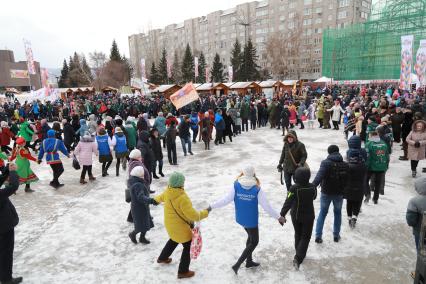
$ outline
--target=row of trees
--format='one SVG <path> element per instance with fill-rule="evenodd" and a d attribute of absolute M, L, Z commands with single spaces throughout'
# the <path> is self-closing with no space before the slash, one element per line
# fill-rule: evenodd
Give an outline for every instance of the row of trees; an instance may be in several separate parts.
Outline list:
<path fill-rule="evenodd" d="M 72 87 L 93 86 L 100 89 L 106 86 L 111 86 L 117 88 L 128 84 L 133 74 L 133 69 L 125 56 L 120 54 L 118 46 L 115 40 L 113 40 L 109 58 L 104 53 L 96 51 L 92 53 L 89 53 L 90 65 L 87 62 L 84 54 L 79 54 L 75 52 L 73 56 L 69 58 L 68 62 L 64 59 L 63 65 L 60 78 L 57 85 L 62 88 Z"/>
<path fill-rule="evenodd" d="M 152 61 L 149 74 L 149 81 L 154 84 L 183 83 L 192 81 L 197 83 L 214 82 L 222 82 L 228 79 L 228 75 L 218 53 L 215 54 L 209 74 L 205 74 L 207 65 L 205 55 L 201 51 L 198 58 L 198 75 L 195 79 L 195 66 L 193 53 L 188 43 L 181 62 L 178 56 L 178 52 L 175 50 L 173 62 L 168 66 L 166 49 L 163 49 L 161 57 L 157 65 Z M 264 77 L 259 70 L 257 63 L 258 58 L 256 49 L 250 38 L 243 47 L 237 39 L 234 44 L 230 61 L 233 68 L 233 81 L 245 81 L 262 80 Z M 168 67 L 172 70 L 169 72 Z"/>

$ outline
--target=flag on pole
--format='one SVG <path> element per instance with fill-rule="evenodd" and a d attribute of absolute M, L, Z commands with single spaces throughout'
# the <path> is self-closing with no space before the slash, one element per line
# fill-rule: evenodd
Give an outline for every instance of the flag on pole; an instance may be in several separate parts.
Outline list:
<path fill-rule="evenodd" d="M 199 99 L 199 96 L 195 89 L 195 88 L 191 81 L 190 83 L 188 83 L 182 88 L 169 97 L 171 98 L 170 99 L 173 104 L 176 108 L 177 109 L 179 109 L 188 104 Z"/>
<path fill-rule="evenodd" d="M 142 82 L 144 82 L 144 78 L 146 78 L 145 63 L 145 59 L 143 58 L 141 58 L 140 63 L 141 68 L 141 72 Z"/>
<path fill-rule="evenodd" d="M 26 55 L 27 63 L 27 67 L 29 74 L 33 74 L 32 75 L 36 74 L 35 66 L 33 58 L 33 53 L 31 47 L 31 43 L 28 41 L 24 39 L 24 46 Z"/>
<path fill-rule="evenodd" d="M 229 82 L 233 82 L 233 67 L 232 65 L 228 67 L 228 80 Z"/>
<path fill-rule="evenodd" d="M 416 59 L 416 63 L 414 68 L 419 80 L 420 84 L 420 86 L 426 86 L 426 40 L 420 40 L 420 43 L 419 48 L 417 52 Z"/>
<path fill-rule="evenodd" d="M 194 69 L 195 77 L 196 79 L 199 75 L 198 72 L 198 57 L 194 57 L 194 65 L 195 71 Z"/>
<path fill-rule="evenodd" d="M 403 90 L 411 90 L 411 75 L 412 71 L 413 51 L 413 46 L 414 36 L 412 35 L 408 35 L 406 36 L 402 36 L 401 39 L 401 60 L 400 83 L 400 88 Z"/>

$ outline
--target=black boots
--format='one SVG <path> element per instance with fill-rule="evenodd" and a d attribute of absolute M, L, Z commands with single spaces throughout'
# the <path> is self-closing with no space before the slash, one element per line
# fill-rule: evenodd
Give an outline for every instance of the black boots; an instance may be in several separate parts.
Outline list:
<path fill-rule="evenodd" d="M 150 241 L 145 238 L 146 232 L 141 232 L 140 235 L 139 242 L 143 244 L 150 244 Z M 137 244 L 136 235 L 138 234 L 134 231 L 133 231 L 129 233 L 129 237 L 131 241 L 135 244 Z"/>
<path fill-rule="evenodd" d="M 136 235 L 135 231 L 133 231 L 129 233 L 129 237 L 131 241 L 135 244 L 137 244 Z"/>
<path fill-rule="evenodd" d="M 161 164 L 159 167 L 159 173 L 161 177 L 164 177 L 165 176 L 162 171 L 163 167 Z"/>
<path fill-rule="evenodd" d="M 25 187 L 25 192 L 27 193 L 31 193 L 35 191 L 30 188 L 30 184 L 26 184 Z"/>
<path fill-rule="evenodd" d="M 260 264 L 260 263 L 255 262 L 252 260 L 247 260 L 246 263 L 246 268 L 258 267 Z"/>

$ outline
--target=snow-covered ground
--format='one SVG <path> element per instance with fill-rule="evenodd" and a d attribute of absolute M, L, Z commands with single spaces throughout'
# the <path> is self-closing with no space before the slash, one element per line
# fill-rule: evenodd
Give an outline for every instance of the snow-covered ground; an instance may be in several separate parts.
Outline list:
<path fill-rule="evenodd" d="M 151 209 L 155 226 L 146 236 L 152 241 L 150 245 L 133 245 L 127 236 L 133 225 L 126 222 L 129 206 L 124 200 L 125 174 L 115 177 L 113 164 L 110 170 L 110 176 L 105 178 L 100 177 L 100 165 L 96 160 L 94 170 L 97 180 L 84 186 L 79 185 L 80 171 L 75 171 L 71 166 L 71 160 L 64 159 L 66 171 L 60 180 L 67 185 L 55 192 L 48 184 L 51 178 L 51 169 L 45 164 L 32 166 L 40 181 L 32 187 L 37 191 L 32 194 L 25 194 L 22 189 L 12 198 L 21 219 L 16 232 L 14 275 L 23 276 L 26 283 L 175 283 L 181 247 L 176 250 L 171 265 L 157 265 L 156 260 L 168 237 L 163 224 L 163 209 L 160 205 Z M 244 248 L 247 234 L 234 220 L 234 210 L 233 205 L 212 212 L 208 218 L 202 222 L 203 250 L 200 257 L 191 263 L 191 269 L 196 271 L 195 277 L 184 282 L 193 283 L 411 283 L 409 273 L 415 267 L 415 247 L 410 228 L 405 224 L 405 212 L 409 198 L 415 194 L 408 162 L 399 161 L 399 146 L 395 145 L 386 182 L 385 195 L 380 197 L 378 205 L 364 205 L 355 230 L 351 231 L 347 223 L 345 204 L 342 213 L 342 240 L 338 243 L 333 243 L 332 228 L 333 214 L 331 208 L 324 229 L 324 244 L 317 245 L 312 237 L 307 256 L 299 271 L 293 270 L 292 261 L 294 254 L 293 229 L 290 221 L 282 227 L 260 209 L 260 242 L 254 254 L 254 259 L 262 264 L 259 268 L 252 270 L 241 269 L 236 277 L 231 268 Z M 203 209 L 227 192 L 242 167 L 249 164 L 254 166 L 263 188 L 276 210 L 280 210 L 285 198 L 285 191 L 279 180 L 279 174 L 276 169 L 283 144 L 280 131 L 264 128 L 238 136 L 233 142 L 217 147 L 213 145 L 211 151 L 205 151 L 201 142 L 193 146 L 194 156 L 184 157 L 178 141 L 178 166 L 168 166 L 165 150 L 165 171 L 166 177 L 154 182 L 152 188 L 159 193 L 166 187 L 167 177 L 174 170 L 183 172 L 186 177 L 185 187 L 196 208 Z M 338 144 L 343 154 L 348 148 L 340 130 L 298 130 L 299 139 L 307 146 L 309 163 L 314 176 L 329 144 Z M 315 203 L 316 215 L 319 209 L 319 197 Z"/>

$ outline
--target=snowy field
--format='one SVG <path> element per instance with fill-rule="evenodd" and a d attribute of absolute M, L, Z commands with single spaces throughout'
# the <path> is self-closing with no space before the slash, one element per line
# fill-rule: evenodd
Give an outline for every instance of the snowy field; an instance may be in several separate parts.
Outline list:
<path fill-rule="evenodd" d="M 324 243 L 318 246 L 312 237 L 307 256 L 299 271 L 295 271 L 292 264 L 294 254 L 293 235 L 294 231 L 290 220 L 282 227 L 260 209 L 260 242 L 254 254 L 254 260 L 262 263 L 258 269 L 248 270 L 242 266 L 237 277 L 231 269 L 245 246 L 246 233 L 234 220 L 234 210 L 233 205 L 212 212 L 208 218 L 202 222 L 203 250 L 199 259 L 192 261 L 190 269 L 196 272 L 195 278 L 177 281 L 177 268 L 181 251 L 181 245 L 172 256 L 173 262 L 169 265 L 157 265 L 156 260 L 168 237 L 163 224 L 163 206 L 151 207 L 155 227 L 147 235 L 151 245 L 136 245 L 130 242 L 127 234 L 134 227 L 126 221 L 130 205 L 124 202 L 125 174 L 115 177 L 115 163 L 109 171 L 110 177 L 101 178 L 100 165 L 95 157 L 94 172 L 98 179 L 83 186 L 79 184 L 80 171 L 75 171 L 71 166 L 71 160 L 64 159 L 65 172 L 61 179 L 65 186 L 56 191 L 49 186 L 51 175 L 50 167 L 44 163 L 40 166 L 32 164 L 34 170 L 41 180 L 32 187 L 37 191 L 32 194 L 25 194 L 22 187 L 12 199 L 20 216 L 20 223 L 16 229 L 14 276 L 24 276 L 25 283 L 175 283 L 180 281 L 189 283 L 412 283 L 409 273 L 415 267 L 415 247 L 410 228 L 405 224 L 405 212 L 409 198 L 415 194 L 408 162 L 399 161 L 400 147 L 395 144 L 390 167 L 386 177 L 385 195 L 380 197 L 378 205 L 363 205 L 356 229 L 351 231 L 347 223 L 345 203 L 342 212 L 342 223 L 341 242 L 334 244 L 332 233 L 333 212 L 331 208 L 327 217 L 323 235 Z M 201 142 L 193 146 L 194 156 L 184 157 L 178 141 L 178 166 L 169 166 L 165 152 L 165 177 L 153 183 L 152 187 L 158 194 L 166 187 L 167 177 L 174 170 L 183 172 L 186 177 L 185 188 L 197 209 L 203 209 L 227 192 L 242 167 L 249 164 L 254 166 L 263 188 L 275 209 L 280 210 L 285 198 L 285 192 L 276 169 L 283 144 L 281 131 L 264 128 L 241 135 L 221 147 L 213 146 L 211 151 L 205 151 Z M 326 149 L 331 142 L 340 146 L 342 154 L 346 152 L 347 146 L 341 131 L 304 129 L 297 132 L 300 139 L 306 145 L 308 152 L 308 161 L 314 176 L 320 163 L 327 155 Z M 319 198 L 315 202 L 316 216 L 319 212 Z"/>

